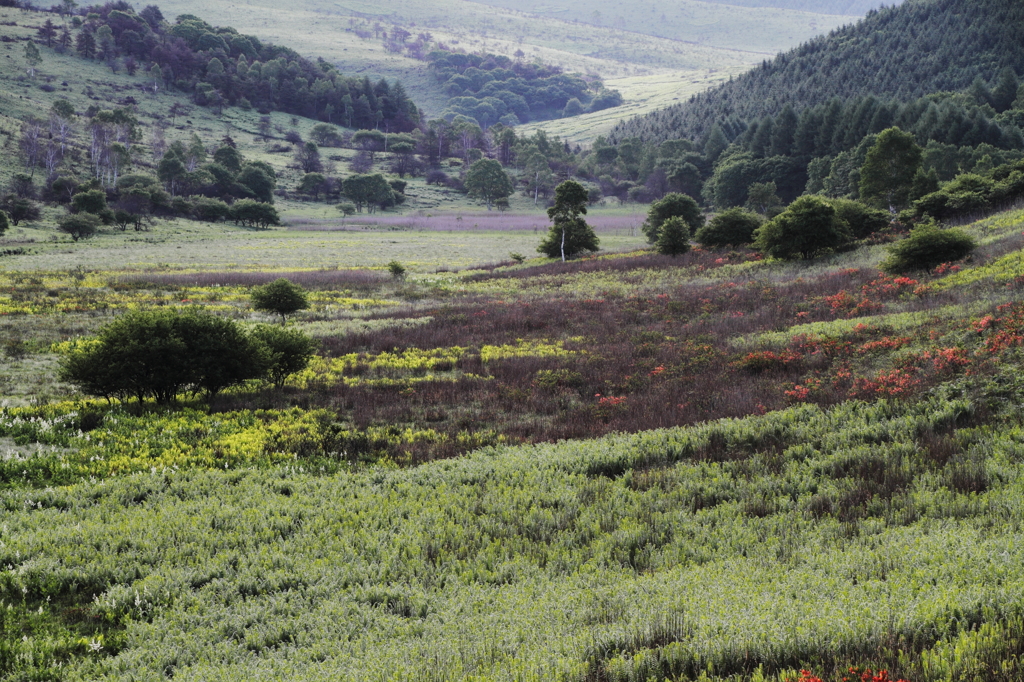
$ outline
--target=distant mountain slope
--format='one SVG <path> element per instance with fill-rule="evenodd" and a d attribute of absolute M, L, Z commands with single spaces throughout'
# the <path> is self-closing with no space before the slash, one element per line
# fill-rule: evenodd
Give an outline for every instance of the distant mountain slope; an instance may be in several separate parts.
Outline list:
<path fill-rule="evenodd" d="M 692 97 L 690 101 L 617 125 L 610 134 L 613 141 L 635 136 L 654 141 L 703 135 L 713 123 L 733 118 L 748 119 L 778 114 L 788 103 L 797 109 L 817 105 L 836 97 L 843 99 L 866 95 L 906 101 L 937 91 L 967 89 L 977 77 L 990 80 L 1006 66 L 1024 74 L 1024 4 L 1018 0 L 909 0 L 902 6 L 873 11 L 861 22 L 810 41 L 713 90 Z"/>
<path fill-rule="evenodd" d="M 551 18 L 564 22 L 605 27 L 684 42 L 736 50 L 773 54 L 844 25 L 852 23 L 867 11 L 847 16 L 835 11 L 821 12 L 797 10 L 779 7 L 777 0 L 746 0 L 743 7 L 700 0 L 649 0 L 640 4 L 623 0 L 582 0 L 571 2 L 563 0 L 476 0 L 483 4 L 527 13 L 535 17 Z M 877 0 L 871 5 L 877 7 L 881 2 Z M 812 4 L 825 4 L 819 1 Z"/>

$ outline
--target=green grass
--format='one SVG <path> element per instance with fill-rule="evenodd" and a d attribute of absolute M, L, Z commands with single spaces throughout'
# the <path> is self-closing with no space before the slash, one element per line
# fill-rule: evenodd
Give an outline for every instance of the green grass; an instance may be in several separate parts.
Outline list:
<path fill-rule="evenodd" d="M 611 254 L 569 265 L 434 274 L 437 265 L 500 260 L 536 241 L 534 234 L 395 230 L 253 232 L 181 221 L 135 235 L 107 234 L 79 244 L 39 242 L 40 253 L 5 258 L 1 297 L 29 308 L 0 322 L 28 355 L 3 361 L 7 401 L 25 406 L 0 410 L 0 597 L 8 603 L 1 639 L 11 658 L 4 674 L 34 671 L 38 679 L 783 680 L 802 667 L 828 677 L 853 665 L 887 669 L 914 682 L 964 679 L 997 680 L 990 668 L 1018 675 L 1024 579 L 1021 557 L 1024 433 L 1015 408 L 1024 395 L 1012 322 L 988 323 L 983 334 L 965 318 L 982 316 L 1009 296 L 1001 283 L 938 293 L 934 309 L 911 311 L 915 298 L 882 299 L 873 315 L 840 320 L 827 312 L 823 291 L 856 290 L 873 275 L 877 247 L 801 265 L 751 261 L 727 251 L 690 254 L 690 259 L 616 267 L 639 256 Z M 293 322 L 329 345 L 356 334 L 422 338 L 452 320 L 452 343 L 372 349 L 370 342 L 322 359 L 280 394 L 250 387 L 229 393 L 220 411 L 189 401 L 187 410 L 87 402 L 52 382 L 55 359 L 47 344 L 94 329 L 112 310 L 186 300 L 235 317 L 254 319 L 242 286 L 112 287 L 133 266 L 137 276 L 236 268 L 378 267 L 400 259 L 413 271 L 406 282 L 384 280 L 357 291 L 314 290 L 312 309 Z M 536 417 L 538 429 L 569 415 L 597 426 L 665 384 L 708 383 L 705 373 L 738 357 L 706 355 L 714 339 L 743 343 L 742 317 L 768 314 L 779 304 L 810 312 L 818 322 L 802 323 L 799 314 L 753 338 L 785 345 L 797 333 L 813 333 L 851 350 L 879 337 L 864 329 L 907 335 L 896 354 L 850 355 L 837 368 L 869 378 L 937 348 L 959 347 L 971 370 L 937 376 L 917 394 L 894 400 L 849 400 L 783 407 L 782 392 L 830 378 L 829 367 L 807 355 L 807 366 L 786 374 L 749 375 L 735 369 L 715 381 L 765 392 L 751 402 L 752 415 L 603 438 L 507 446 L 499 414 L 481 415 L 497 394 L 506 410 L 524 420 L 532 405 L 554 396 L 555 412 Z M 1006 216 L 969 227 L 994 255 L 978 257 L 977 269 L 998 262 L 1000 245 L 1011 244 L 1020 216 Z M 611 388 L 573 385 L 603 363 L 627 362 Z M 361 401 L 383 400 L 409 409 L 379 423 L 360 417 Z M 470 452 L 460 457 L 409 468 L 423 452 Z M 1002 332 L 1012 341 L 997 356 L 985 350 Z M 626 336 L 610 345 L 600 334 L 624 324 Z M 502 366 L 534 378 L 511 387 Z M 757 415 L 754 402 L 776 396 L 767 414 Z M 464 403 L 429 398 L 467 390 Z M 539 312 L 564 311 L 552 327 Z M 60 302 L 83 312 L 54 314 Z"/>

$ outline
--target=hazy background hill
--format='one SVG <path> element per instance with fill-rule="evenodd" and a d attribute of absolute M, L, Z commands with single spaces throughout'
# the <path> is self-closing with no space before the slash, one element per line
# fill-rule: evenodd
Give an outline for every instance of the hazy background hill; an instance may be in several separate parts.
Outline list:
<path fill-rule="evenodd" d="M 718 3 L 656 0 L 643 5 L 640 12 L 621 3 L 597 0 L 574 4 L 571 16 L 566 7 L 515 4 L 428 0 L 393 0 L 384 5 L 357 1 L 298 0 L 285 6 L 271 0 L 253 0 L 243 5 L 222 0 L 198 3 L 193 0 L 174 0 L 159 3 L 166 17 L 195 12 L 212 23 L 231 26 L 265 40 L 289 46 L 308 56 L 321 56 L 348 73 L 399 79 L 429 118 L 444 110 L 448 98 L 425 70 L 425 63 L 385 49 L 374 25 L 386 31 L 398 26 L 416 35 L 423 32 L 455 49 L 509 55 L 521 50 L 525 59 L 560 65 L 568 71 L 597 74 L 626 97 L 625 107 L 573 119 L 579 124 L 560 132 L 584 143 L 609 130 L 618 120 L 664 108 L 708 87 L 728 80 L 776 53 L 855 20 L 856 16 L 838 13 L 837 6 L 815 13 L 806 10 L 833 3 L 799 3 L 810 7 L 788 7 L 786 2 L 762 2 L 746 7 Z M 853 3 L 859 10 L 875 3 Z M 596 11 L 602 19 L 593 22 Z"/>

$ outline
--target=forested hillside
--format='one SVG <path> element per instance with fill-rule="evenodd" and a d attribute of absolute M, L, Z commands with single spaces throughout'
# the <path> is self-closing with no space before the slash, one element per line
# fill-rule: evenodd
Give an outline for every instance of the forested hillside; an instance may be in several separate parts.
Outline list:
<path fill-rule="evenodd" d="M 610 135 L 613 141 L 633 137 L 654 141 L 704 136 L 715 122 L 731 118 L 748 120 L 781 113 L 787 104 L 799 109 L 822 104 L 837 97 L 843 100 L 864 96 L 908 101 L 934 92 L 967 89 L 979 77 L 987 80 L 1006 66 L 1024 73 L 1024 45 L 1019 38 L 1024 27 L 1024 4 L 1013 0 L 911 0 L 898 7 L 872 11 L 863 21 L 804 44 L 714 90 L 692 97 L 689 101 L 617 126 Z"/>

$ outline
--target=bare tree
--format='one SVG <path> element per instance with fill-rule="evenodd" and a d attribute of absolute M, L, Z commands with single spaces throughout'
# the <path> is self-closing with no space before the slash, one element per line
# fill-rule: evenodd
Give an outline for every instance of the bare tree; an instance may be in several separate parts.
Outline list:
<path fill-rule="evenodd" d="M 31 118 L 23 124 L 20 144 L 25 160 L 25 166 L 33 176 L 35 169 L 39 164 L 43 153 L 43 129 L 39 122 Z"/>
<path fill-rule="evenodd" d="M 49 121 L 49 128 L 51 139 L 58 141 L 60 148 L 60 152 L 62 156 L 66 153 L 70 138 L 73 133 L 73 126 L 70 118 L 56 113 L 51 113 Z"/>
<path fill-rule="evenodd" d="M 63 160 L 64 155 L 62 145 L 51 139 L 46 148 L 44 155 L 44 162 L 47 172 L 48 177 L 54 176 L 60 165 Z"/>

